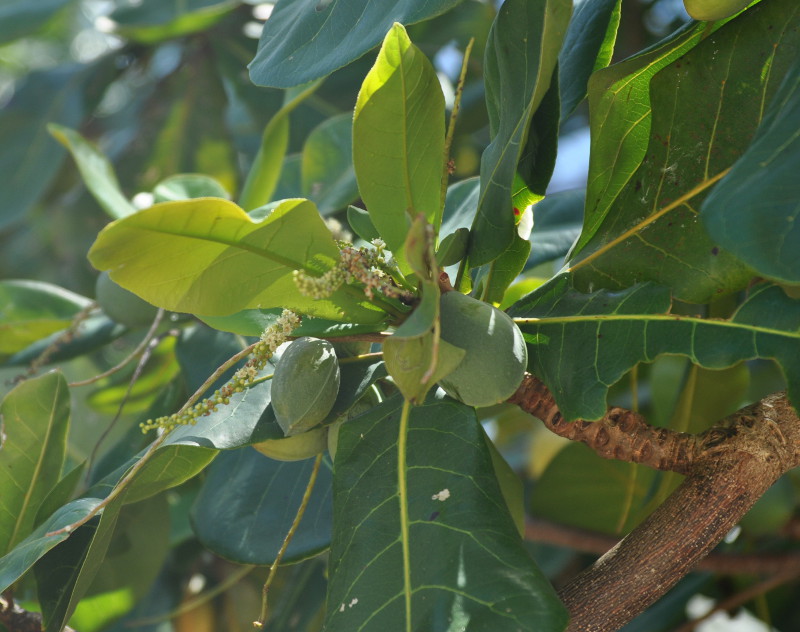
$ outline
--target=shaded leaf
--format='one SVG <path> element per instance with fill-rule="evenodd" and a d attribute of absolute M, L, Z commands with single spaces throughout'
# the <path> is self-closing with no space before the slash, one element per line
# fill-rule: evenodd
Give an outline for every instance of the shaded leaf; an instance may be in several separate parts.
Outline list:
<path fill-rule="evenodd" d="M 360 194 L 366 205 L 371 219 L 381 236 L 402 266 L 404 257 L 402 248 L 412 220 L 422 213 L 430 223 L 434 219 L 440 206 L 445 127 L 444 122 L 444 99 L 435 70 L 423 53 L 411 43 L 403 27 L 396 23 L 387 34 L 375 64 L 363 82 L 356 105 L 353 123 L 353 158 Z"/>
<path fill-rule="evenodd" d="M 483 300 L 492 303 L 501 303 L 506 290 L 522 271 L 527 263 L 531 250 L 531 245 L 529 241 L 514 234 L 512 242 L 508 249 L 489 265 L 482 267 L 474 283 Z"/>
<path fill-rule="evenodd" d="M 352 149 L 352 114 L 346 113 L 330 118 L 313 130 L 307 139 L 303 149 L 301 166 L 302 172 L 302 189 L 303 195 L 316 202 L 321 214 L 324 216 L 341 209 L 357 199 L 359 194 L 353 166 Z"/>
<path fill-rule="evenodd" d="M 250 77 L 259 86 L 289 87 L 325 76 L 355 60 L 380 43 L 383 34 L 389 31 L 393 23 L 412 24 L 441 14 L 458 4 L 461 0 L 395 0 L 389 8 L 384 1 L 373 0 L 281 0 L 276 5 L 262 32 L 256 57 L 250 64 Z"/>
<path fill-rule="evenodd" d="M 102 230 L 89 253 L 90 261 L 99 269 L 109 269 L 113 280 L 154 304 L 176 311 L 222 316 L 250 308 L 284 307 L 330 319 L 345 319 L 355 322 L 378 322 L 385 314 L 368 304 L 359 292 L 354 297 L 343 287 L 326 299 L 315 300 L 300 294 L 293 280 L 293 270 L 302 269 L 319 276 L 339 260 L 339 250 L 313 204 L 305 200 L 284 200 L 264 221 L 254 221 L 237 205 L 222 199 L 204 198 L 192 200 L 162 203 L 111 224 Z"/>
<path fill-rule="evenodd" d="M 565 256 L 580 233 L 582 223 L 585 198 L 585 190 L 577 189 L 549 194 L 534 206 L 534 227 L 529 239 L 531 243 L 531 251 L 526 264 L 526 268 L 531 268 L 545 262 L 554 260 Z"/>
<path fill-rule="evenodd" d="M 92 302 L 88 299 L 56 285 L 32 280 L 0 280 L 0 357 L 18 352 L 35 342 L 53 333 L 69 327 L 74 316 Z"/>
<path fill-rule="evenodd" d="M 511 311 L 528 344 L 530 370 L 548 384 L 565 418 L 599 419 L 605 412 L 607 389 L 639 362 L 652 362 L 658 355 L 667 353 L 685 355 L 695 364 L 712 369 L 721 369 L 755 357 L 774 359 L 780 366 L 789 384 L 789 397 L 795 402 L 800 394 L 800 301 L 791 299 L 778 287 L 764 284 L 755 289 L 730 319 L 705 319 L 669 314 L 670 298 L 668 289 L 650 284 L 639 285 L 620 292 L 601 291 L 583 295 L 571 289 L 562 275 L 517 303 Z"/>
<path fill-rule="evenodd" d="M 240 0 L 142 0 L 120 6 L 109 16 L 116 24 L 116 31 L 127 39 L 147 44 L 151 44 L 167 39 L 178 37 L 207 29 L 240 4 Z"/>
<path fill-rule="evenodd" d="M 201 490 L 192 508 L 191 518 L 195 533 L 204 545 L 222 557 L 238 563 L 267 565 L 273 562 L 294 519 L 307 485 L 314 464 L 313 460 L 286 462 L 270 459 L 250 448 L 223 453 L 209 469 Z M 329 546 L 331 534 L 332 498 L 331 489 L 332 475 L 330 466 L 323 462 L 306 511 L 284 557 L 284 562 L 295 562 L 317 554 Z M 225 521 L 217 518 L 222 515 L 226 516 Z"/>
<path fill-rule="evenodd" d="M 82 179 L 90 192 L 106 213 L 114 219 L 125 217 L 135 212 L 135 208 L 121 192 L 113 166 L 103 153 L 74 130 L 64 126 L 50 123 L 48 127 L 49 133 L 70 151 L 81 173 Z"/>
<path fill-rule="evenodd" d="M 438 266 L 445 267 L 459 263 L 466 255 L 469 236 L 469 230 L 462 227 L 444 237 L 442 240 L 436 253 L 436 262 Z"/>
<path fill-rule="evenodd" d="M 787 73 L 780 88 L 768 106 L 754 140 L 729 173 L 712 191 L 702 204 L 701 217 L 713 240 L 752 267 L 759 275 L 791 283 L 800 283 L 800 225 L 797 218 L 800 213 L 800 180 L 798 173 L 800 158 L 800 64 L 796 60 Z"/>
<path fill-rule="evenodd" d="M 211 197 L 230 198 L 228 192 L 214 179 L 203 174 L 177 174 L 161 181 L 153 190 L 155 203 L 190 199 L 201 197 Z"/>
<path fill-rule="evenodd" d="M 454 626 L 477 630 L 514 629 L 544 631 L 563 630 L 568 617 L 551 586 L 526 553 L 497 482 L 484 434 L 472 408 L 447 399 L 429 398 L 427 405 L 408 409 L 408 436 L 399 435 L 402 402 L 396 397 L 341 426 L 334 483 L 334 536 L 332 544 L 326 630 L 333 632 L 360 629 L 385 629 L 438 630 Z M 406 457 L 398 478 L 398 454 Z"/>
<path fill-rule="evenodd" d="M 40 377 L 27 380 L 14 388 L 0 403 L 0 506 L 0 553 L 6 554 L 33 531 L 38 508 L 59 480 L 66 455 L 66 440 L 69 427 L 70 401 L 66 380 L 60 372 L 51 372 Z"/>
<path fill-rule="evenodd" d="M 559 57 L 559 74 L 561 119 L 565 120 L 585 97 L 590 75 L 597 70 L 606 67 L 611 60 L 620 20 L 620 10 L 621 0 L 584 0 L 575 7 Z"/>
<path fill-rule="evenodd" d="M 358 237 L 368 242 L 381 236 L 371 220 L 368 212 L 355 206 L 349 205 L 347 211 L 347 217 L 350 227 Z"/>
<path fill-rule="evenodd" d="M 670 286 L 676 298 L 692 302 L 705 302 L 720 293 L 743 288 L 752 273 L 734 257 L 713 243 L 696 215 L 709 188 L 745 150 L 761 118 L 764 105 L 776 90 L 789 65 L 800 55 L 800 41 L 792 34 L 800 25 L 800 8 L 790 0 L 760 3 L 723 26 L 655 75 L 650 83 L 652 110 L 650 130 L 631 153 L 639 155 L 638 167 L 610 204 L 608 214 L 589 241 L 582 235 L 580 242 L 586 244 L 570 263 L 578 287 L 625 287 L 642 280 L 651 280 Z M 609 122 L 600 127 L 612 127 L 616 139 L 613 147 L 600 147 L 593 137 L 593 158 L 587 195 L 587 224 L 595 223 L 599 215 L 594 181 L 635 157 L 616 145 L 624 134 L 631 138 L 644 131 Z M 610 91 L 627 104 L 636 101 L 631 88 L 620 85 Z M 646 155 L 639 154 L 646 140 Z M 634 81 L 635 74 L 622 81 Z M 599 120 L 593 112 L 593 124 Z"/>
<path fill-rule="evenodd" d="M 492 138 L 481 159 L 481 188 L 477 211 L 472 228 L 469 254 L 470 264 L 476 266 L 491 262 L 511 245 L 514 229 L 514 216 L 512 210 L 512 187 L 523 148 L 527 141 L 532 118 L 549 88 L 557 62 L 557 54 L 566 31 L 573 3 L 565 0 L 548 0 L 531 4 L 525 0 L 507 0 L 500 9 L 492 28 L 486 50 L 485 69 L 486 95 Z"/>
<path fill-rule="evenodd" d="M 97 498 L 80 498 L 62 507 L 38 527 L 12 550 L 0 560 L 0 591 L 4 591 L 15 582 L 39 559 L 55 546 L 68 538 L 70 534 L 64 533 L 48 536 L 47 534 L 61 529 L 82 519 L 92 511 L 101 500 Z"/>
<path fill-rule="evenodd" d="M 33 3 L 28 0 L 5 0 L 0 7 L 0 44 L 24 37 L 33 32 L 51 20 L 55 14 L 73 2 L 73 0 L 43 0 Z"/>
<path fill-rule="evenodd" d="M 256 309 L 244 310 L 229 316 L 199 316 L 200 320 L 217 329 L 247 336 L 259 336 L 267 328 L 275 322 L 282 311 L 281 307 L 272 309 Z M 324 338 L 379 332 L 385 328 L 385 324 L 381 322 L 373 324 L 339 322 L 321 318 L 303 319 L 300 326 L 293 331 L 299 336 L 308 336 Z"/>

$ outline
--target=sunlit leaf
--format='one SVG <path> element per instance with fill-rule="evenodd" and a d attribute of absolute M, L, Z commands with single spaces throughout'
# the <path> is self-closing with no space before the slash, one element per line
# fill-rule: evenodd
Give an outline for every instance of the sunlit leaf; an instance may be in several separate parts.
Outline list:
<path fill-rule="evenodd" d="M 435 70 L 423 53 L 411 43 L 403 27 L 396 23 L 387 34 L 376 62 L 363 82 L 356 105 L 353 124 L 353 159 L 360 193 L 373 223 L 395 257 L 403 261 L 402 247 L 412 220 L 421 213 L 431 222 L 435 217 L 440 205 L 444 141 L 444 99 Z"/>
<path fill-rule="evenodd" d="M 380 43 L 383 34 L 389 31 L 393 23 L 412 24 L 445 12 L 458 4 L 461 0 L 397 0 L 389 7 L 380 0 L 281 0 L 276 5 L 262 33 L 257 55 L 250 65 L 250 74 L 254 83 L 265 86 L 290 87 L 327 75 L 355 60 Z"/>
<path fill-rule="evenodd" d="M 153 190 L 155 203 L 191 199 L 201 197 L 211 197 L 230 198 L 229 193 L 214 179 L 203 174 L 179 174 L 169 177 L 158 183 Z"/>
<path fill-rule="evenodd" d="M 125 38 L 144 43 L 151 44 L 162 40 L 181 36 L 207 29 L 240 4 L 240 0 L 142 0 L 132 3 L 122 4 L 109 16 L 116 24 L 116 31 Z"/>
<path fill-rule="evenodd" d="M 38 378 L 30 379 L 16 386 L 0 403 L 0 527 L 0 553 L 6 554 L 33 531 L 39 506 L 59 480 L 66 455 L 66 440 L 69 427 L 70 402 L 67 384 L 61 373 L 51 372 Z"/>
<path fill-rule="evenodd" d="M 326 318 L 359 322 L 378 322 L 385 314 L 368 304 L 361 293 L 349 294 L 344 287 L 325 299 L 315 300 L 300 294 L 293 280 L 293 270 L 304 269 L 318 276 L 338 262 L 339 250 L 313 204 L 304 200 L 285 200 L 264 221 L 254 221 L 237 205 L 222 199 L 205 198 L 159 204 L 108 226 L 100 233 L 88 256 L 96 267 L 110 270 L 112 279 L 154 304 L 176 311 L 222 316 L 251 308 L 284 307 Z"/>
<path fill-rule="evenodd" d="M 439 630 L 453 625 L 465 629 L 488 630 L 561 631 L 568 618 L 553 589 L 525 551 L 496 480 L 491 456 L 473 409 L 449 399 L 430 398 L 424 406 L 410 408 L 407 437 L 400 435 L 402 401 L 395 397 L 374 410 L 341 426 L 334 483 L 334 538 L 332 544 L 326 630 L 333 632 L 369 629 Z"/>

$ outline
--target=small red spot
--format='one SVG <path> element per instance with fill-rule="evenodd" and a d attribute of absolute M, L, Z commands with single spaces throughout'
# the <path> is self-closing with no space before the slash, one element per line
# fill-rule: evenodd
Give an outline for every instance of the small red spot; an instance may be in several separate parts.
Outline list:
<path fill-rule="evenodd" d="M 514 207 L 513 209 L 514 215 L 518 217 L 520 214 L 520 212 L 518 208 Z"/>

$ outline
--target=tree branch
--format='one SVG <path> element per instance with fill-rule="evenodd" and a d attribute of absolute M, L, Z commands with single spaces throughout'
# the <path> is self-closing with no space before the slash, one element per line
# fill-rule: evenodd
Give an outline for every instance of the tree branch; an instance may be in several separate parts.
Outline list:
<path fill-rule="evenodd" d="M 560 595 L 571 614 L 568 632 L 609 632 L 619 629 L 663 595 L 705 557 L 769 487 L 784 473 L 800 464 L 800 419 L 783 393 L 772 395 L 728 417 L 723 423 L 696 436 L 650 427 L 640 415 L 621 409 L 612 409 L 600 422 L 564 421 L 550 393 L 543 384 L 531 376 L 527 377 L 510 401 L 543 420 L 548 427 L 559 435 L 584 442 L 605 458 L 616 458 L 687 474 L 685 480 L 645 521 L 562 590 Z"/>

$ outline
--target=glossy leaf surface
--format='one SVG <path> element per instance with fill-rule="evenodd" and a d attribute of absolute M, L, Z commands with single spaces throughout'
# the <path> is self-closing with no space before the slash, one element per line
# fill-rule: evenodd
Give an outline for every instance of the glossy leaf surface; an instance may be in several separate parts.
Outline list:
<path fill-rule="evenodd" d="M 276 6 L 262 33 L 257 55 L 250 65 L 250 75 L 254 83 L 265 86 L 290 87 L 327 75 L 360 57 L 380 42 L 393 23 L 412 24 L 440 14 L 459 4 L 460 0 L 393 0 L 389 3 L 377 0 L 281 0 Z"/>
<path fill-rule="evenodd" d="M 496 479 L 482 429 L 472 409 L 448 399 L 429 398 L 426 405 L 410 408 L 407 436 L 399 436 L 402 401 L 396 397 L 341 427 L 334 484 L 334 537 L 331 553 L 331 581 L 328 597 L 327 630 L 334 632 L 359 629 L 434 630 L 455 626 L 476 630 L 518 629 L 544 631 L 563 630 L 567 615 L 550 585 L 526 554 Z M 398 465 L 398 454 L 406 453 L 405 463 Z"/>
<path fill-rule="evenodd" d="M 302 269 L 318 275 L 333 266 L 339 257 L 338 249 L 314 205 L 306 200 L 285 200 L 264 221 L 254 221 L 235 204 L 222 199 L 207 198 L 159 204 L 115 223 L 103 229 L 88 256 L 96 267 L 110 270 L 113 280 L 154 304 L 176 311 L 223 316 L 248 308 L 280 306 L 331 319 L 351 319 L 355 322 L 375 322 L 381 320 L 383 312 L 368 305 L 365 300 L 340 289 L 327 299 L 315 300 L 300 294 L 293 280 L 293 270 Z"/>

